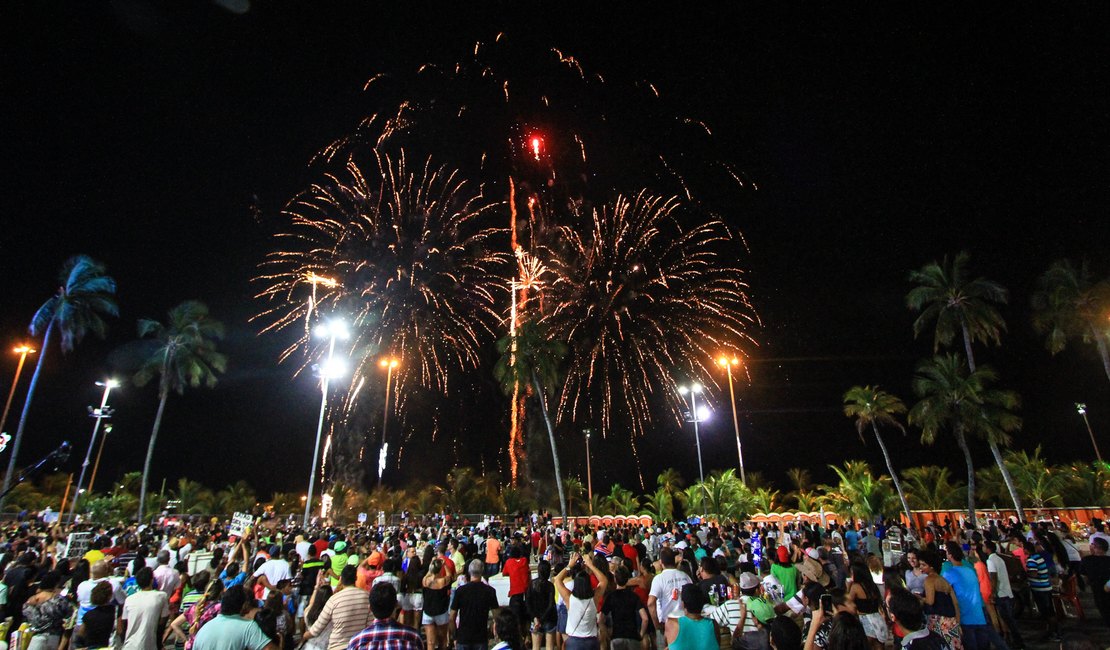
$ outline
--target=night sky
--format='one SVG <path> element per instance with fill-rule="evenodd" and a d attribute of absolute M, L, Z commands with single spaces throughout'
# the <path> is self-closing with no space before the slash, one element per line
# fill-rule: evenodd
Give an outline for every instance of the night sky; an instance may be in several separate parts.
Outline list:
<path fill-rule="evenodd" d="M 0 266 L 8 278 L 0 341 L 20 341 L 35 309 L 54 292 L 56 271 L 68 256 L 84 252 L 104 262 L 119 284 L 120 315 L 105 342 L 89 339 L 66 359 L 51 349 L 20 461 L 31 462 L 66 438 L 83 453 L 91 426 L 84 407 L 96 401 L 111 351 L 134 338 L 137 317 L 159 317 L 183 299 L 200 298 L 229 326 L 230 369 L 217 388 L 171 396 L 155 458 L 154 485 L 186 475 L 216 488 L 244 477 L 261 491 L 303 491 L 319 401 L 313 380 L 275 362 L 288 335 L 258 335 L 251 279 L 269 244 L 268 218 L 312 178 L 305 166 L 313 154 L 373 111 L 362 85 L 373 74 L 411 69 L 425 61 L 455 61 L 498 33 L 572 53 L 592 70 L 651 80 L 672 104 L 710 125 L 726 158 L 759 186 L 727 215 L 748 242 L 751 294 L 763 322 L 748 381 L 738 384 L 747 465 L 784 484 L 784 469 L 803 465 L 828 480 L 827 464 L 854 457 L 882 463 L 877 445 L 862 446 L 840 408 L 841 394 L 853 384 L 877 383 L 907 399 L 914 364 L 931 351 L 931 338 L 915 341 L 904 300 L 907 271 L 961 249 L 971 250 L 973 270 L 1011 289 L 1002 348 L 976 350 L 1024 400 L 1025 427 L 1015 444 L 1029 450 L 1041 443 L 1056 462 L 1093 456 L 1074 402 L 1087 401 L 1096 434 L 1110 426 L 1110 387 L 1092 346 L 1078 344 L 1051 358 L 1029 324 L 1028 298 L 1035 277 L 1058 257 L 1087 258 L 1098 275 L 1109 273 L 1110 125 L 1108 9 L 1097 4 L 1022 10 L 1006 5 L 952 11 L 846 10 L 819 4 L 782 11 L 745 3 L 719 10 L 650 10 L 641 4 L 491 3 L 437 7 L 430 3 L 361 3 L 361 12 L 318 3 L 256 2 L 240 14 L 212 2 L 123 0 L 100 3 L 32 2 L 5 11 L 4 160 Z M 101 471 L 110 476 L 140 468 L 157 400 L 154 388 L 125 387 L 111 397 L 118 412 Z M 647 480 L 669 464 L 696 479 L 692 432 L 668 425 L 648 434 L 639 444 Z M 461 462 L 495 468 L 509 427 L 488 415 L 500 406 L 474 403 L 458 421 L 482 421 L 458 456 Z M 620 435 L 594 446 L 594 489 L 638 484 Z M 714 419 L 701 432 L 707 470 L 735 464 L 735 445 L 724 392 Z M 889 435 L 898 465 L 940 463 L 964 471 L 954 445 L 922 449 L 914 432 Z M 393 482 L 431 474 L 436 481 L 455 458 L 443 444 L 423 451 Z M 583 445 L 567 431 L 564 467 L 582 468 Z M 0 371 L 5 392 L 15 360 L 8 354 Z M 7 428 L 14 433 L 22 389 Z M 979 463 L 990 457 L 985 445 L 976 446 Z"/>

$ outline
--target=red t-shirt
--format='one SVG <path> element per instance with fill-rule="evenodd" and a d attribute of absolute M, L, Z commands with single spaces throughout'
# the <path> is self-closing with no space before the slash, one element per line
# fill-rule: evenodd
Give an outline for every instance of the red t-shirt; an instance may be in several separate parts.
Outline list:
<path fill-rule="evenodd" d="M 622 545 L 622 552 L 624 556 L 630 563 L 632 571 L 638 571 L 638 554 L 635 547 L 626 543 Z"/>
<path fill-rule="evenodd" d="M 524 593 L 530 583 L 531 577 L 528 560 L 524 558 L 511 558 L 505 561 L 504 566 L 503 574 L 509 577 L 509 590 L 508 592 L 510 596 Z"/>

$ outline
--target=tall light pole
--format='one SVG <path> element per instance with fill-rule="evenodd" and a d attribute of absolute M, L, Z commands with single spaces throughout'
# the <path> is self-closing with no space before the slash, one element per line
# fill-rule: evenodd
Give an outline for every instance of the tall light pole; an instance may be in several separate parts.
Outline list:
<path fill-rule="evenodd" d="M 35 353 L 37 351 L 26 345 L 21 345 L 14 348 L 13 352 L 20 355 L 12 385 L 5 405 L 2 417 L 0 417 L 0 432 L 3 432 L 17 386 L 27 355 Z"/>
<path fill-rule="evenodd" d="M 388 453 L 387 431 L 390 409 L 390 402 L 391 380 L 394 369 L 399 366 L 399 360 L 395 358 L 381 359 L 379 365 L 387 370 L 387 377 L 384 412 L 383 417 L 382 443 L 379 454 L 378 463 L 378 478 L 377 485 L 381 486 Z"/>
<path fill-rule="evenodd" d="M 587 471 L 588 487 L 589 512 L 592 516 L 593 513 L 592 488 L 591 456 L 589 444 L 592 433 L 592 429 L 584 429 L 586 449 Z"/>
<path fill-rule="evenodd" d="M 102 453 L 107 437 L 111 433 L 113 426 L 110 422 L 103 426 L 103 432 L 104 434 L 99 445 L 97 457 L 94 463 L 89 485 L 87 489 L 91 493 L 92 493 Z"/>
<path fill-rule="evenodd" d="M 741 445 L 737 411 L 733 382 L 732 367 L 740 364 L 740 360 L 734 356 L 730 359 L 723 355 L 717 361 L 718 365 L 724 367 L 728 375 L 730 397 L 731 401 L 733 422 L 737 446 L 740 475 L 742 484 L 746 485 L 746 478 Z"/>
<path fill-rule="evenodd" d="M 307 529 L 310 518 L 310 512 L 315 486 L 316 467 L 318 462 L 322 432 L 326 412 L 327 396 L 330 379 L 340 377 L 345 370 L 345 364 L 334 357 L 336 339 L 345 340 L 350 336 L 348 330 L 344 322 L 340 320 L 333 320 L 318 325 L 314 332 L 317 338 L 328 338 L 328 354 L 323 364 L 318 366 L 322 389 L 322 398 L 314 449 L 310 471 L 310 481 L 306 501 L 303 522 L 303 527 Z"/>
<path fill-rule="evenodd" d="M 1102 464 L 1103 462 L 1100 452 L 1087 416 L 1087 411 L 1085 403 L 1076 403 L 1077 412 L 1081 415 L 1085 423 L 1095 451 L 1096 457 L 1099 463 Z"/>
<path fill-rule="evenodd" d="M 689 386 L 680 386 L 678 389 L 680 394 L 688 398 L 688 404 L 690 408 L 690 420 L 694 425 L 695 438 L 699 465 L 699 481 L 704 483 L 704 476 L 702 458 L 700 446 L 699 421 L 706 418 L 707 414 L 705 410 L 699 411 L 697 407 L 696 396 L 703 392 L 703 387 L 699 383 L 694 383 Z"/>
<path fill-rule="evenodd" d="M 89 445 L 83 462 L 74 494 L 74 498 L 71 504 L 69 518 L 71 524 L 75 519 L 75 510 L 80 496 L 85 474 L 89 464 L 93 447 L 103 419 L 111 417 L 113 410 L 107 404 L 111 389 L 119 387 L 119 382 L 113 379 L 108 379 L 102 382 L 96 382 L 96 385 L 104 388 L 101 404 L 98 408 L 88 407 L 89 414 L 95 421 Z"/>

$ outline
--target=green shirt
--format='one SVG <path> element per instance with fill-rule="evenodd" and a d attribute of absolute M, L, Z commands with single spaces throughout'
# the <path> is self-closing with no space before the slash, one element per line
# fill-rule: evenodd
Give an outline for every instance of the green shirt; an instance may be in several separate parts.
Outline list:
<path fill-rule="evenodd" d="M 777 563 L 771 565 L 771 574 L 778 579 L 783 588 L 783 596 L 784 600 L 789 600 L 794 596 L 798 589 L 798 569 L 792 565 L 787 567 Z"/>
<path fill-rule="evenodd" d="M 330 562 L 330 567 L 335 576 L 329 577 L 330 585 L 333 589 L 339 584 L 339 577 L 348 563 L 348 555 L 345 553 L 331 555 Z"/>
<path fill-rule="evenodd" d="M 197 634 L 193 646 L 194 650 L 261 650 L 271 643 L 270 639 L 266 636 L 255 622 L 241 617 L 221 614 L 204 625 Z"/>

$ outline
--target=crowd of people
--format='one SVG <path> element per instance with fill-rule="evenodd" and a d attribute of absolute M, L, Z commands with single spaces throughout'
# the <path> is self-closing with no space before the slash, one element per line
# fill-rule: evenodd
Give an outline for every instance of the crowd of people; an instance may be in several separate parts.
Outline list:
<path fill-rule="evenodd" d="M 750 650 L 987 650 L 1025 650 L 1019 618 L 1039 618 L 1043 631 L 1037 640 L 1076 650 L 1095 648 L 1077 625 L 1064 630 L 1055 608 L 1059 595 L 1089 588 L 1104 625 L 1110 622 L 1110 539 L 1099 520 L 1082 530 L 1058 521 L 1027 525 L 993 521 L 979 528 L 947 522 L 917 531 L 899 526 L 801 523 L 782 526 L 727 522 L 562 527 L 535 516 L 512 524 L 455 525 L 441 521 L 390 526 L 302 527 L 262 521 L 240 536 L 230 535 L 228 521 L 163 521 L 157 525 L 50 527 L 33 520 L 9 525 L 0 538 L 2 637 L 14 649 L 94 648 L 216 650 L 488 649 L 520 649 L 706 650 L 717 647 Z"/>

